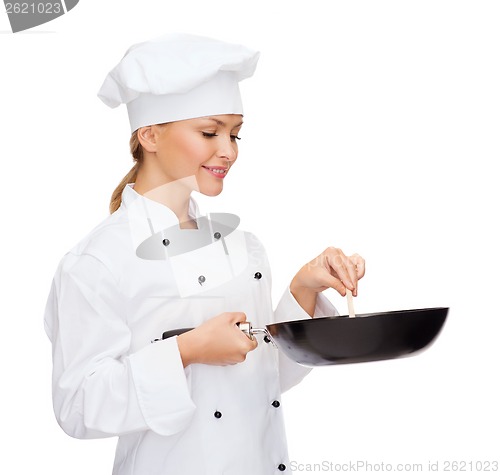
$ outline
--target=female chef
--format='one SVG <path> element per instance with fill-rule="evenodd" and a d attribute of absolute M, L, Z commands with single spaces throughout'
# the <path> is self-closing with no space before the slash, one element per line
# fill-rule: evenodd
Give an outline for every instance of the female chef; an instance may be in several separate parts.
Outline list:
<path fill-rule="evenodd" d="M 263 475 L 290 472 L 281 406 L 281 393 L 299 382 L 309 370 L 294 363 L 269 344 L 249 339 L 236 324 L 250 320 L 256 327 L 274 322 L 337 314 L 321 292 L 331 286 L 344 296 L 347 288 L 357 295 L 357 282 L 364 274 L 364 260 L 358 255 L 348 257 L 332 246 L 298 271 L 273 312 L 271 300 L 271 275 L 264 248 L 255 236 L 237 229 L 239 220 L 234 214 L 202 214 L 191 195 L 194 190 L 208 196 L 218 195 L 238 153 L 238 143 L 243 117 L 238 82 L 254 73 L 259 54 L 244 47 L 191 35 L 169 35 L 132 46 L 104 81 L 98 96 L 111 108 L 126 103 L 132 132 L 131 147 L 135 165 L 112 196 L 111 215 L 62 258 L 53 281 L 45 316 L 46 331 L 53 344 L 53 398 L 56 417 L 63 430 L 75 438 L 119 437 L 113 471 L 114 475 L 204 474 Z M 178 336 L 161 340 L 164 331 L 184 327 L 195 329 Z"/>

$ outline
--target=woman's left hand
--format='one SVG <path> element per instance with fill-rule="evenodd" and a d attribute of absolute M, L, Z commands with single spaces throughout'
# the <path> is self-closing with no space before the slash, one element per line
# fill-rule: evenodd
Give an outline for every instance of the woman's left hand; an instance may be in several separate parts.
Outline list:
<path fill-rule="evenodd" d="M 328 288 L 333 288 L 339 292 L 342 296 L 346 296 L 346 288 L 352 291 L 353 295 L 357 297 L 358 291 L 358 280 L 364 276 L 365 272 L 365 261 L 359 254 L 354 254 L 350 256 L 346 256 L 341 249 L 333 247 L 329 247 L 317 257 L 303 266 L 294 277 L 290 285 L 290 290 L 292 294 L 302 307 L 312 316 L 316 302 L 316 295 Z"/>

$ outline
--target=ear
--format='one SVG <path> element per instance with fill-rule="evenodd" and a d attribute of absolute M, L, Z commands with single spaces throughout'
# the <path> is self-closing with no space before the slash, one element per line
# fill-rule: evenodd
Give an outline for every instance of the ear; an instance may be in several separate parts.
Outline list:
<path fill-rule="evenodd" d="M 154 128 L 154 126 L 145 126 L 147 127 L 142 127 L 138 129 L 137 134 L 138 139 L 143 149 L 147 151 L 152 153 L 157 151 L 157 132 Z"/>

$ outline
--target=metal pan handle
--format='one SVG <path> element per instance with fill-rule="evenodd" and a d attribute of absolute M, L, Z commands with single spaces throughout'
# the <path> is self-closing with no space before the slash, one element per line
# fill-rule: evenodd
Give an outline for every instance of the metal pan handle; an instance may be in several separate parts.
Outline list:
<path fill-rule="evenodd" d="M 263 338 L 266 343 L 272 343 L 275 348 L 277 348 L 277 346 L 274 340 L 269 332 L 266 328 L 251 328 L 251 335 L 261 334 L 265 336 Z"/>

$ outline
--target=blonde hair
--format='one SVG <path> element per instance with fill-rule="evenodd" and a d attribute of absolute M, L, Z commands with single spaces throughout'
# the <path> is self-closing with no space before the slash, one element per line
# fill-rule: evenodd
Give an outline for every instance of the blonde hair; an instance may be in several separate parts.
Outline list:
<path fill-rule="evenodd" d="M 109 209 L 111 214 L 115 212 L 121 205 L 121 196 L 126 184 L 135 182 L 138 172 L 143 160 L 143 148 L 138 138 L 137 129 L 132 135 L 130 139 L 130 151 L 134 161 L 134 165 L 124 178 L 121 181 L 112 194 Z"/>

